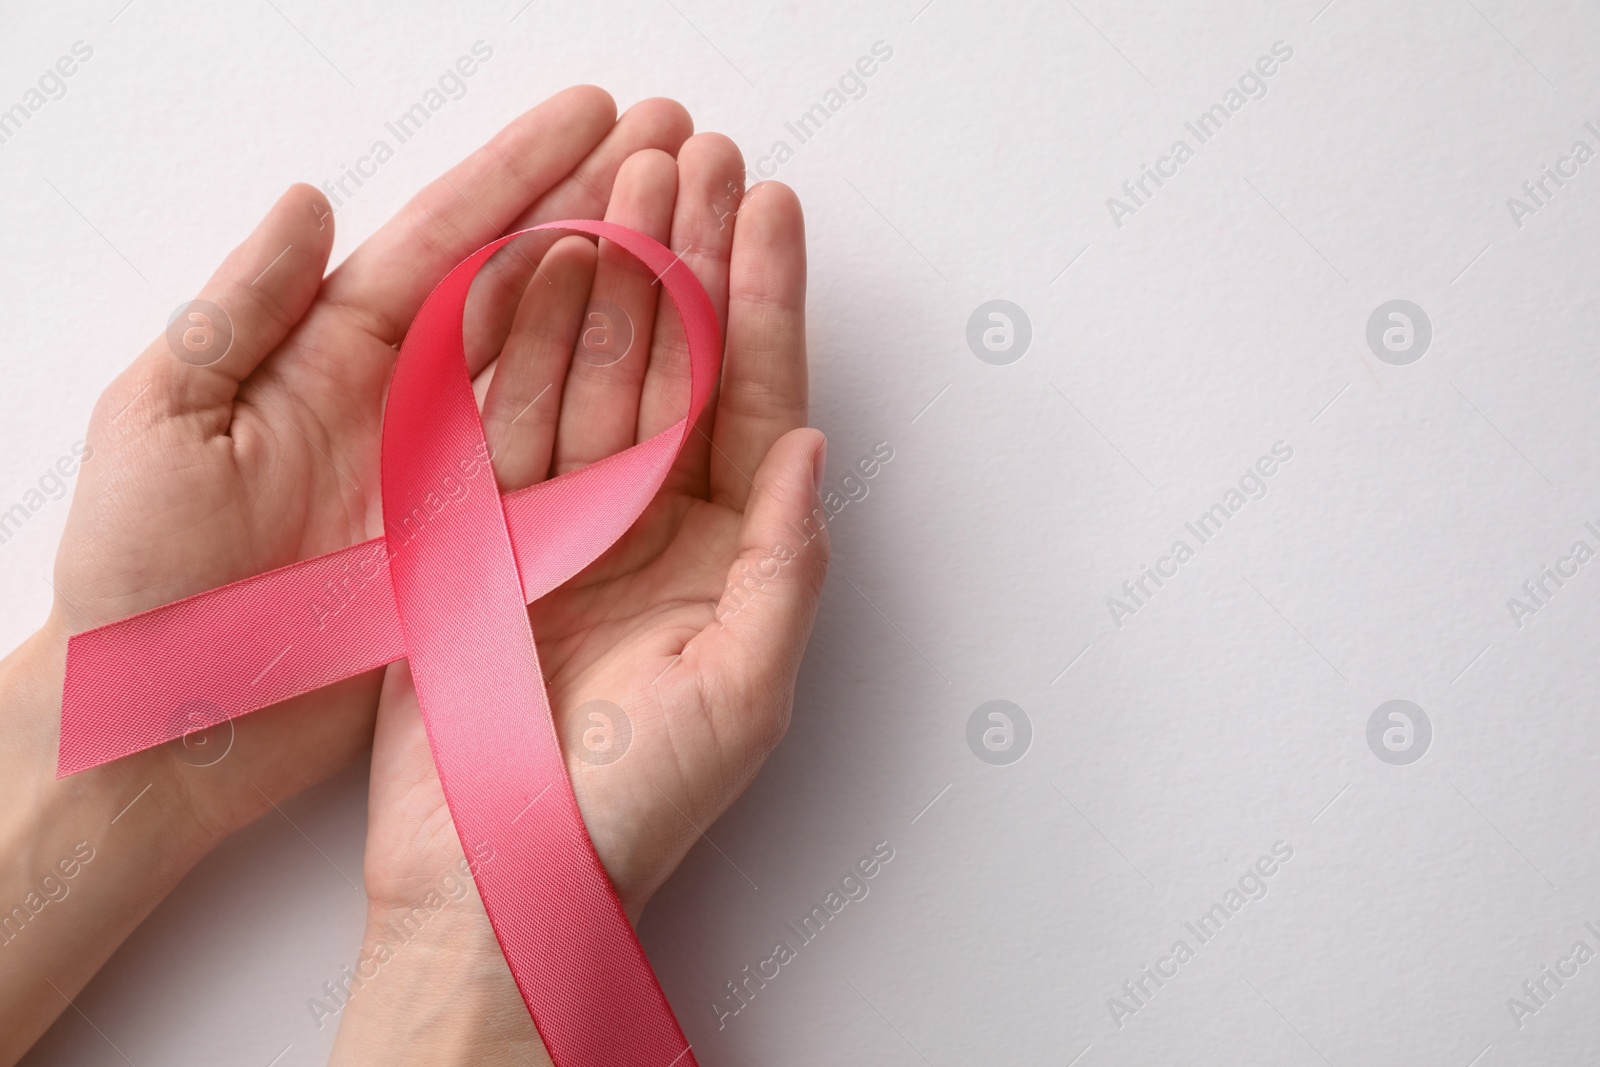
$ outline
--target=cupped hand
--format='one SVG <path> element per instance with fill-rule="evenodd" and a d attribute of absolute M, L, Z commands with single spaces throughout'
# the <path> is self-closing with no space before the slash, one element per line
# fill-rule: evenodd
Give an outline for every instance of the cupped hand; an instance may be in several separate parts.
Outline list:
<path fill-rule="evenodd" d="M 292 187 L 200 292 L 196 320 L 182 315 L 172 343 L 161 337 L 101 395 L 86 438 L 93 458 L 85 463 L 56 564 L 52 616 L 39 638 L 58 656 L 66 635 L 276 567 L 359 542 L 382 532 L 378 464 L 382 401 L 399 343 L 426 294 L 460 258 L 505 231 L 559 218 L 600 214 L 622 161 L 643 148 L 673 154 L 691 131 L 687 113 L 669 100 L 643 101 L 618 120 L 610 96 L 591 86 L 564 91 L 526 114 L 418 196 L 324 279 L 333 241 L 333 217 L 324 194 L 304 185 Z M 201 770 L 175 761 L 173 745 L 141 755 L 149 774 L 175 777 L 198 820 L 215 836 L 257 816 L 269 802 L 334 772 L 364 748 L 370 738 L 382 672 L 376 671 L 238 719 L 227 757 Z M 533 265 L 526 255 L 496 259 L 477 294 L 469 356 L 481 366 L 499 349 Z M 41 740 L 54 756 L 54 723 L 40 723 Z"/>
<path fill-rule="evenodd" d="M 654 236 L 681 256 L 709 292 L 724 328 L 725 350 L 719 389 L 665 484 L 636 525 L 601 559 L 529 608 L 556 725 L 582 814 L 599 856 L 633 919 L 699 836 L 745 786 L 787 727 L 796 676 L 825 574 L 829 548 L 817 499 L 825 442 L 806 422 L 805 253 L 801 209 L 789 188 L 768 181 L 743 196 L 741 156 L 728 139 L 706 133 L 684 143 L 677 160 L 660 150 L 636 153 L 620 169 L 605 217 Z M 513 490 L 624 450 L 678 421 L 688 404 L 688 357 L 681 325 L 650 271 L 608 242 L 568 235 L 549 249 L 525 292 L 483 398 L 483 418 L 501 491 Z M 374 738 L 365 873 L 372 914 L 368 945 L 395 927 L 386 917 L 413 915 L 444 900 L 442 885 L 457 886 L 463 854 L 439 785 L 408 671 L 403 662 L 390 666 Z M 475 897 L 450 925 L 452 943 L 491 957 L 494 941 Z M 351 1059 L 396 1027 L 346 1019 L 338 1047 Z M 505 965 L 496 959 L 499 1016 L 526 1031 L 529 1025 Z M 382 992 L 353 1000 L 381 1012 Z"/>

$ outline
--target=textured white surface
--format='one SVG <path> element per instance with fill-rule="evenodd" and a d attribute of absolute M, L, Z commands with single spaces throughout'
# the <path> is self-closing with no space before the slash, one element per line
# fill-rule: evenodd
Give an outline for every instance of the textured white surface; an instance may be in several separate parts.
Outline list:
<path fill-rule="evenodd" d="M 0 12 L 0 109 L 80 39 L 94 56 L 0 151 L 1 252 L 0 508 L 19 498 L 79 436 L 95 396 L 290 181 L 331 179 L 476 40 L 492 44 L 494 60 L 339 213 L 340 257 L 424 182 L 550 91 L 581 80 L 606 85 L 621 102 L 669 94 L 760 161 L 780 138 L 796 150 L 778 174 L 800 191 L 809 223 L 814 421 L 830 434 L 831 479 L 882 440 L 896 457 L 835 522 L 835 561 L 788 738 L 748 794 L 692 856 L 647 913 L 643 937 L 703 1064 L 741 1064 L 1579 1064 L 1600 1053 L 1600 962 L 1589 963 L 1519 1028 L 1506 1002 L 1600 924 L 1595 635 L 1600 634 L 1600 567 L 1589 565 L 1519 629 L 1505 602 L 1600 522 L 1595 424 L 1600 161 L 1592 161 L 1518 227 L 1505 201 L 1593 132 L 1598 15 L 1582 3 L 1477 0 L 997 4 L 961 0 L 763 5 L 687 0 L 467 5 L 105 0 Z M 355 770 L 285 808 L 242 834 L 205 862 L 114 959 L 28 1060 L 30 1065 L 319 1064 L 331 1043 L 305 1004 L 357 949 L 362 909 L 358 878 L 365 795 Z M 857 901 L 719 1031 L 713 1003 L 879 840 L 896 855 Z M 1281 440 L 1294 456 L 1142 609 L 1116 626 L 1106 603 Z M 0 550 L 1 636 L 9 647 L 40 620 L 65 503 L 49 502 Z M 1396 697 L 1417 702 L 1433 722 L 1432 750 L 1409 767 L 1381 763 L 1365 740 L 1369 714 Z M 967 717 L 992 698 L 1017 702 L 1034 726 L 1026 759 L 990 767 L 967 748 Z M 1426 309 L 1433 345 L 1409 367 L 1380 363 L 1365 343 L 1368 315 L 1396 297 Z M 964 340 L 969 313 L 997 297 L 1027 310 L 1033 346 L 1010 366 L 981 363 Z M 894 55 L 806 144 L 785 129 L 880 40 Z M 1293 55 L 1207 144 L 1184 129 L 1281 40 Z M 1294 854 L 1206 945 L 1185 930 L 1281 840 Z M 1182 937 L 1194 956 L 1119 1029 L 1106 1002 Z M 1181 137 L 1195 154 L 1119 227 L 1105 201 Z"/>

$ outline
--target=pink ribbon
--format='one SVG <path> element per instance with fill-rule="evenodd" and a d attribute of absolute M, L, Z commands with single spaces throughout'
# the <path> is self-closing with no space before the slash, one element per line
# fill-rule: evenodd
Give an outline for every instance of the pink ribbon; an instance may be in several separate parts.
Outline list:
<path fill-rule="evenodd" d="M 481 898 L 519 989 L 555 1065 L 694 1067 L 694 1058 L 586 832 L 563 760 L 525 607 L 594 561 L 627 530 L 656 495 L 708 398 L 720 368 L 721 338 L 714 306 L 690 269 L 663 245 L 636 231 L 606 222 L 565 220 L 502 237 L 453 268 L 424 303 L 399 350 L 381 433 L 384 536 L 206 592 L 73 636 L 68 647 L 58 776 L 81 771 L 400 659 L 408 658 L 438 774 L 463 847 L 491 846 L 495 859 L 474 872 Z M 654 437 L 596 463 L 502 497 L 497 490 L 464 355 L 463 314 L 470 283 L 489 256 L 520 234 L 556 228 L 603 237 L 637 257 L 662 281 L 683 322 L 692 367 L 687 416 Z"/>

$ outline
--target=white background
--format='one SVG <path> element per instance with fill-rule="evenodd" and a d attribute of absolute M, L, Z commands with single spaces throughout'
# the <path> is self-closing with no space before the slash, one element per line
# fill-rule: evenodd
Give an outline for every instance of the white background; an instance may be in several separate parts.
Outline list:
<path fill-rule="evenodd" d="M 1505 202 L 1600 120 L 1596 13 L 1587 4 L 1498 0 L 1254 0 L 741 4 L 696 0 L 330 5 L 301 0 L 11 5 L 0 17 L 0 108 L 80 39 L 95 55 L 1 152 L 0 508 L 18 499 L 80 436 L 95 396 L 292 180 L 331 180 L 478 39 L 495 49 L 481 73 L 338 214 L 340 258 L 424 183 L 527 107 L 575 81 L 604 84 L 622 103 L 668 94 L 757 159 L 878 40 L 894 55 L 778 173 L 799 191 L 809 219 L 814 422 L 830 434 L 830 482 L 882 440 L 896 457 L 834 524 L 835 560 L 787 739 L 746 794 L 651 905 L 641 933 L 702 1064 L 741 1064 L 1578 1064 L 1600 1052 L 1600 960 L 1587 966 L 1519 1029 L 1506 1002 L 1600 923 L 1595 634 L 1600 633 L 1600 564 L 1590 564 L 1519 629 L 1505 602 L 1600 520 L 1595 421 L 1600 160 L 1589 163 L 1519 228 Z M 305 1006 L 358 948 L 364 780 L 356 769 L 265 818 L 209 857 L 131 940 L 28 1059 L 28 1064 L 322 1064 L 332 1039 Z M 879 840 L 896 858 L 823 934 L 720 1031 L 711 1004 Z M 1116 625 L 1105 603 L 1280 440 L 1294 458 L 1138 613 Z M 1278 840 L 1294 858 L 1136 1014 L 1115 1025 L 1106 1000 L 1160 956 Z M 1294 57 L 1134 215 L 1115 225 L 1105 200 L 1156 158 L 1279 40 Z M 51 502 L 0 550 L 0 638 L 13 645 L 43 618 L 66 502 Z M 1417 302 L 1433 322 L 1432 347 L 1408 367 L 1379 362 L 1365 342 L 1369 314 L 1396 297 Z M 980 362 L 964 339 L 969 314 L 994 297 L 1016 302 L 1032 320 L 1032 347 L 1007 367 Z M 1396 697 L 1425 708 L 1435 737 L 1421 762 L 1391 767 L 1367 747 L 1367 717 Z M 967 748 L 967 717 L 992 698 L 1017 702 L 1034 726 L 1025 759 L 990 767 Z"/>

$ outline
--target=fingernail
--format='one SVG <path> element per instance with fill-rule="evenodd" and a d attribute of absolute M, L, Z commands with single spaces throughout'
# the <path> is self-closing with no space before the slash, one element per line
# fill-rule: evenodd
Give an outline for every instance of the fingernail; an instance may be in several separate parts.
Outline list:
<path fill-rule="evenodd" d="M 814 488 L 820 495 L 826 468 L 827 439 L 824 437 L 816 449 L 813 456 L 813 472 Z"/>

